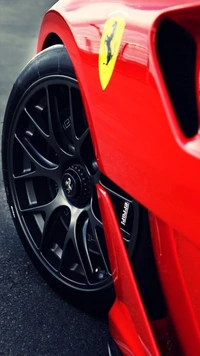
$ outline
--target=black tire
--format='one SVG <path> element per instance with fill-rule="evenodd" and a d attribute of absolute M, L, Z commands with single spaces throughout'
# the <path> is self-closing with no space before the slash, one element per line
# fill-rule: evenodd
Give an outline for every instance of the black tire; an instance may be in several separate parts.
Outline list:
<path fill-rule="evenodd" d="M 30 94 L 42 81 L 49 80 L 55 76 L 61 76 L 63 80 L 76 80 L 74 69 L 70 59 L 64 46 L 60 45 L 56 45 L 44 50 L 33 58 L 24 69 L 16 81 L 11 92 L 7 106 L 4 120 L 2 140 L 2 163 L 5 188 L 8 202 L 15 225 L 24 247 L 35 266 L 39 272 L 52 287 L 63 297 L 77 306 L 92 311 L 108 309 L 113 302 L 114 294 L 111 275 L 108 276 L 108 281 L 97 288 L 95 287 L 89 290 L 75 286 L 71 288 L 70 283 L 61 280 L 53 269 L 46 262 L 47 257 L 45 257 L 45 263 L 40 257 L 39 253 L 29 236 L 29 230 L 25 226 L 31 218 L 26 218 L 30 212 L 22 214 L 20 210 L 26 199 L 21 203 L 21 197 L 24 193 L 24 189 L 28 189 L 26 183 L 18 183 L 14 180 L 15 170 L 19 172 L 25 172 L 25 163 L 22 164 L 18 162 L 24 162 L 26 153 L 16 139 L 17 135 L 21 135 L 20 130 L 27 135 L 28 129 L 33 130 L 35 136 L 36 128 L 30 123 L 24 129 L 25 121 L 21 119 L 23 104 L 25 109 L 25 103 L 36 100 L 31 98 L 26 99 Z M 81 197 L 81 205 L 77 207 L 81 210 L 84 203 L 86 206 L 87 195 L 90 188 L 81 186 L 85 195 Z M 80 161 L 74 163 L 72 159 L 71 165 L 72 170 L 80 168 L 83 175 L 87 181 L 87 174 L 79 165 Z M 29 156 L 29 166 L 33 165 Z M 24 142 L 28 140 L 28 136 L 23 138 Z M 73 171 L 72 178 L 76 179 L 74 171 Z M 69 200 L 72 205 L 73 199 L 69 197 Z M 51 229 L 55 224 L 51 221 Z M 48 187 L 48 192 L 56 186 L 52 188 Z M 44 223 L 45 227 L 46 216 L 45 214 Z M 36 178 L 30 179 L 31 183 Z M 51 91 L 49 83 L 48 91 Z M 21 168 L 16 166 L 21 164 Z M 34 222 L 31 226 L 36 226 Z M 78 164 L 78 168 L 74 168 Z M 48 110 L 43 108 L 42 110 Z"/>

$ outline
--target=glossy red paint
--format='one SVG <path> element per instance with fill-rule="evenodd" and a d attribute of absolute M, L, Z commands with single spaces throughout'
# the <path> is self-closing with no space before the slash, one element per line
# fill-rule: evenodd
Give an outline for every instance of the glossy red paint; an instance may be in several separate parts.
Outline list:
<path fill-rule="evenodd" d="M 186 355 L 200 355 L 199 328 L 197 324 L 197 319 L 193 311 L 194 304 L 192 305 L 191 301 L 184 278 L 177 249 L 176 243 L 177 233 L 165 223 L 154 216 L 152 214 L 150 219 L 154 244 L 155 253 L 159 271 L 165 294 L 167 297 L 169 310 L 175 326 L 183 350 Z M 189 251 L 187 251 L 187 263 L 191 261 Z M 181 236 L 181 245 L 184 244 L 185 238 Z M 194 284 L 192 288 L 196 289 Z M 188 271 L 189 275 L 190 271 Z"/>
<path fill-rule="evenodd" d="M 171 1 L 135 1 L 121 0 L 111 1 L 61 0 L 45 15 L 41 28 L 38 45 L 38 51 L 42 50 L 46 39 L 50 33 L 55 33 L 61 38 L 73 62 L 83 97 L 99 167 L 103 173 L 142 204 L 150 211 L 152 236 L 157 266 L 168 307 L 169 317 L 172 322 L 184 355 L 200 355 L 200 271 L 200 233 L 199 214 L 200 186 L 198 177 L 200 176 L 200 130 L 192 139 L 186 139 L 179 128 L 174 111 L 167 92 L 159 65 L 155 45 L 156 32 L 163 19 L 170 18 L 186 27 L 194 37 L 197 45 L 197 95 L 199 94 L 200 38 L 199 22 L 200 18 L 200 1 Z M 121 257 L 125 262 L 124 268 L 128 274 L 127 293 L 121 294 L 124 287 L 122 279 L 118 288 L 119 272 L 115 284 L 117 292 L 117 300 L 110 314 L 113 335 L 121 335 L 121 341 L 131 350 L 134 338 L 137 355 L 142 355 L 141 342 L 137 340 L 139 334 L 152 355 L 157 355 L 158 351 L 153 335 L 138 294 L 133 275 L 130 270 L 124 248 L 120 245 Z M 123 16 L 126 23 L 120 50 L 112 78 L 106 90 L 102 91 L 99 79 L 98 68 L 99 45 L 105 21 L 111 16 L 117 14 Z M 112 209 L 109 213 L 112 223 L 108 221 L 105 215 L 110 203 L 104 192 L 98 188 L 107 238 L 111 253 L 110 257 L 113 261 L 113 271 L 117 268 L 118 258 L 114 254 L 111 240 L 113 235 L 120 241 L 120 235 Z M 124 323 L 127 322 L 133 333 L 124 332 L 115 321 L 117 317 Z M 134 302 L 138 305 L 137 313 L 133 312 Z M 143 321 L 139 324 L 136 315 Z M 128 355 L 123 347 L 123 354 Z"/>

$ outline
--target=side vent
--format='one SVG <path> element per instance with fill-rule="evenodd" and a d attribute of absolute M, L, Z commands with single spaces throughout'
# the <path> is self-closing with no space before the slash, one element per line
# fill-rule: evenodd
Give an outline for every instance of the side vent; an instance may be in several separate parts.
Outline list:
<path fill-rule="evenodd" d="M 198 132 L 198 114 L 195 77 L 196 69 L 196 44 L 194 38 L 182 27 L 170 20 L 164 20 L 158 28 L 156 40 L 156 46 L 158 57 L 168 92 L 176 114 L 178 122 L 183 133 L 188 138 L 192 137 Z"/>
<path fill-rule="evenodd" d="M 167 309 L 161 287 L 156 266 L 151 239 L 150 229 L 149 224 L 149 218 L 147 210 L 141 205 L 140 208 L 140 219 L 139 224 L 138 237 L 134 253 L 131 259 L 131 263 L 137 283 L 140 294 L 149 319 L 152 320 L 158 320 L 166 318 L 167 314 Z"/>

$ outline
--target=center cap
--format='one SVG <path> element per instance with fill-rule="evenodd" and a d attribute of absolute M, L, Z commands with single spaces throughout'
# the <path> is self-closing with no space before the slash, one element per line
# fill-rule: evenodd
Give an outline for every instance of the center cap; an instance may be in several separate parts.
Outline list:
<path fill-rule="evenodd" d="M 78 164 L 74 164 L 66 170 L 66 171 L 63 178 L 63 189 L 68 200 L 72 202 L 73 203 L 75 202 L 79 204 L 85 203 L 89 200 L 91 192 L 91 188 L 90 181 L 89 177 L 85 169 L 82 165 Z"/>
<path fill-rule="evenodd" d="M 67 196 L 71 197 L 75 197 L 78 192 L 80 189 L 80 181 L 77 179 L 75 178 L 79 178 L 78 176 L 76 177 L 72 176 L 74 175 L 68 172 L 65 176 L 64 187 L 65 185 L 65 192 Z"/>

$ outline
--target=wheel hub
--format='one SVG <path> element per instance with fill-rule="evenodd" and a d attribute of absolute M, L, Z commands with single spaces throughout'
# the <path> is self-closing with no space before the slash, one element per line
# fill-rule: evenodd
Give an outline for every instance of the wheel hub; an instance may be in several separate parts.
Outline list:
<path fill-rule="evenodd" d="M 83 165 L 77 164 L 73 164 L 75 165 L 70 166 L 66 171 L 63 178 L 63 188 L 65 195 L 68 200 L 74 204 L 75 203 L 79 205 L 85 204 L 89 201 L 91 194 L 91 185 L 89 177 Z"/>

